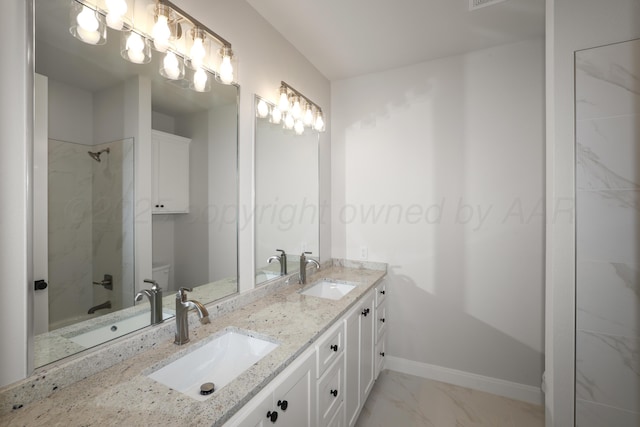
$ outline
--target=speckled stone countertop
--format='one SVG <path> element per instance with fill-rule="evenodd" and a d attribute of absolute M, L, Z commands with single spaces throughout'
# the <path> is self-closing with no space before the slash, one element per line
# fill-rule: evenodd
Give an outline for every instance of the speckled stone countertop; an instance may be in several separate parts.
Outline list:
<path fill-rule="evenodd" d="M 98 363 L 106 355 L 117 358 L 118 362 L 60 388 L 41 372 L 15 386 L 0 390 L 0 426 L 29 426 L 180 425 L 221 425 L 304 351 L 327 329 L 353 306 L 359 298 L 383 278 L 386 273 L 386 265 L 353 263 L 340 260 L 334 261 L 309 277 L 309 283 L 325 278 L 356 283 L 356 288 L 338 301 L 300 295 L 301 285 L 283 283 L 269 292 L 259 288 L 236 297 L 245 302 L 231 302 L 233 308 L 219 314 L 206 325 L 199 325 L 196 314 L 190 313 L 190 332 L 191 342 L 183 346 L 173 344 L 174 321 L 166 322 L 161 327 L 150 329 L 105 345 L 88 355 L 57 368 L 72 372 L 82 364 Z M 267 337 L 279 343 L 278 347 L 204 402 L 197 401 L 150 379 L 146 375 L 210 340 L 227 328 L 237 328 Z M 39 389 L 39 382 L 47 385 L 49 395 L 21 406 L 21 399 L 27 401 L 31 390 Z M 219 303 L 206 306 L 210 311 L 217 310 Z M 254 292 L 258 294 L 260 298 L 246 296 Z M 119 353 L 130 351 L 131 357 Z M 131 350 L 138 347 L 142 351 Z"/>

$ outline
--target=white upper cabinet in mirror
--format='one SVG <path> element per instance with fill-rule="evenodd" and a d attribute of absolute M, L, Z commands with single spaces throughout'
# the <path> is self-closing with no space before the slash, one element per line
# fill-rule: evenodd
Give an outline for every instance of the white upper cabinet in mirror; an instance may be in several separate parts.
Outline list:
<path fill-rule="evenodd" d="M 68 0 L 35 0 L 36 131 L 34 141 L 35 158 L 43 159 L 38 167 L 48 170 L 33 186 L 48 198 L 45 215 L 36 216 L 35 242 L 44 241 L 43 265 L 34 269 L 49 286 L 35 292 L 35 367 L 41 366 L 150 324 L 150 302 L 144 295 L 134 304 L 135 294 L 152 286 L 142 279 L 158 280 L 163 291 L 162 318 L 173 316 L 175 290 L 180 286 L 195 287 L 192 296 L 204 304 L 237 292 L 237 219 L 222 214 L 237 210 L 237 158 L 238 86 L 219 83 L 222 77 L 209 72 L 218 70 L 205 60 L 208 92 L 201 92 L 188 81 L 198 71 L 189 67 L 167 70 L 166 53 L 153 46 L 153 40 L 145 40 L 142 55 L 123 52 L 122 39 L 132 33 L 102 26 L 103 15 L 79 17 L 78 13 L 88 13 L 82 4 Z M 164 215 L 153 208 L 152 182 L 169 182 L 178 173 L 183 182 L 170 190 L 184 193 L 188 205 Z M 151 12 L 156 2 L 146 1 L 136 1 L 135 12 Z M 159 154 L 163 162 L 157 161 L 158 145 L 176 143 Z M 233 80 L 229 66 L 223 80 Z M 177 157 L 166 154 L 179 152 L 182 162 L 178 166 Z M 191 32 L 183 19 L 183 33 Z M 210 42 L 207 52 L 218 52 Z M 82 21 L 85 28 L 71 29 Z M 97 18 L 97 30 L 89 25 Z M 136 43 L 123 44 L 132 50 Z M 81 10 L 72 12 L 74 3 Z M 88 32 L 99 31 L 98 38 Z"/>
<path fill-rule="evenodd" d="M 273 105 L 256 96 L 255 151 L 256 155 L 255 166 L 256 172 L 255 212 L 256 284 L 278 277 L 284 270 L 285 264 L 287 274 L 299 271 L 299 260 L 302 252 L 312 252 L 309 256 L 317 259 L 319 255 L 319 184 L 318 133 L 306 128 L 300 136 L 294 129 L 286 129 L 282 123 L 275 123 L 270 114 L 262 114 L 265 107 L 271 111 Z M 286 252 L 286 257 L 282 257 L 282 251 Z"/>

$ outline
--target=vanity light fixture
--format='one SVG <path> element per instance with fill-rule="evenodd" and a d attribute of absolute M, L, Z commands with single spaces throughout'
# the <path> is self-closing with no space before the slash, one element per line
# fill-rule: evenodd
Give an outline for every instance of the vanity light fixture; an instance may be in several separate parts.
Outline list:
<path fill-rule="evenodd" d="M 261 99 L 258 101 L 257 108 L 257 116 L 260 118 L 265 118 L 270 115 L 269 114 L 269 106 L 265 100 Z"/>
<path fill-rule="evenodd" d="M 127 15 L 128 9 L 128 5 L 126 0 L 106 0 L 106 24 L 111 28 L 118 30 L 122 30 L 126 28 L 130 28 L 131 22 Z"/>
<path fill-rule="evenodd" d="M 151 62 L 151 51 L 148 39 L 134 30 L 122 32 L 121 37 L 121 56 L 125 59 L 136 64 L 145 64 Z"/>
<path fill-rule="evenodd" d="M 185 72 L 184 61 L 182 57 L 175 53 L 171 50 L 167 50 L 161 64 L 159 69 L 159 73 L 164 77 L 170 80 L 181 80 L 185 77 Z"/>
<path fill-rule="evenodd" d="M 280 110 L 277 106 L 274 106 L 271 112 L 270 118 L 270 122 L 274 124 L 280 124 L 282 120 L 282 114 Z"/>
<path fill-rule="evenodd" d="M 85 43 L 95 45 L 105 44 L 107 40 L 107 27 L 121 31 L 121 57 L 135 64 L 144 64 L 151 61 L 151 47 L 165 56 L 160 60 L 159 73 L 164 77 L 171 80 L 185 80 L 185 63 L 194 71 L 188 86 L 201 93 L 210 90 L 212 76 L 224 84 L 232 84 L 236 79 L 237 58 L 235 57 L 230 43 L 204 26 L 167 0 L 156 0 L 146 7 L 139 8 L 133 6 L 135 0 L 71 0 L 70 21 L 70 34 Z M 152 14 L 136 19 L 135 13 Z M 213 50 L 213 43 L 217 43 L 217 47 Z"/>
<path fill-rule="evenodd" d="M 315 103 L 282 80 L 279 92 L 279 99 L 278 106 L 279 112 L 285 113 L 284 125 L 285 129 L 293 129 L 298 134 L 302 134 L 306 127 L 318 132 L 325 132 L 325 124 L 322 109 Z M 272 117 L 272 122 L 277 123 L 275 122 Z"/>
<path fill-rule="evenodd" d="M 192 81 L 190 83 L 190 87 L 197 92 L 206 92 L 210 91 L 211 87 L 211 79 L 209 78 L 209 74 L 203 67 L 199 67 L 194 73 Z"/>
<path fill-rule="evenodd" d="M 85 43 L 95 45 L 102 45 L 106 43 L 106 24 L 104 16 L 94 9 L 78 2 L 73 2 L 70 13 L 70 33 L 79 40 Z"/>

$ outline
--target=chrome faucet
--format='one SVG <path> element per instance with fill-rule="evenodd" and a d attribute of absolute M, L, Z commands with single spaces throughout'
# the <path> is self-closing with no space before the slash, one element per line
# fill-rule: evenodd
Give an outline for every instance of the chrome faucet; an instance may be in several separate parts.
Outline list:
<path fill-rule="evenodd" d="M 307 264 L 314 264 L 317 270 L 320 268 L 319 262 L 314 259 L 307 259 L 306 256 L 308 254 L 312 254 L 312 252 L 302 252 L 300 257 L 299 278 L 299 284 L 306 284 L 307 279 L 306 276 L 306 270 Z"/>
<path fill-rule="evenodd" d="M 150 303 L 150 324 L 157 324 L 163 322 L 162 297 L 162 290 L 158 284 L 155 280 L 148 279 L 144 279 L 144 282 L 152 284 L 151 289 L 144 289 L 137 293 L 135 297 L 135 302 L 141 301 L 144 295 L 146 295 Z"/>
<path fill-rule="evenodd" d="M 181 345 L 189 342 L 188 317 L 188 310 L 191 308 L 195 308 L 198 313 L 201 323 L 205 324 L 210 322 L 209 318 L 209 314 L 206 308 L 200 302 L 193 300 L 187 300 L 187 296 L 186 292 L 193 292 L 190 288 L 181 287 L 176 294 L 176 331 L 174 344 Z"/>
<path fill-rule="evenodd" d="M 287 274 L 287 260 L 285 251 L 280 249 L 275 250 L 282 253 L 278 256 L 272 256 L 267 259 L 267 261 L 269 264 L 274 261 L 278 261 L 280 264 L 280 275 L 283 276 Z"/>

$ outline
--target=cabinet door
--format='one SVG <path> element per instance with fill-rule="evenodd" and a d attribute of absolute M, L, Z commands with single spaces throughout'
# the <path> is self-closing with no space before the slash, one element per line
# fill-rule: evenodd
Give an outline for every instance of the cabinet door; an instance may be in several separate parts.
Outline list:
<path fill-rule="evenodd" d="M 376 319 L 373 293 L 364 297 L 363 304 L 363 309 L 360 314 L 360 350 L 361 354 L 360 359 L 360 389 L 361 395 L 360 399 L 363 405 L 373 385 L 375 378 L 375 367 L 374 340 L 376 329 Z"/>
<path fill-rule="evenodd" d="M 189 205 L 189 151 L 190 139 L 154 132 L 152 142 L 152 181 L 153 213 L 188 213 Z"/>
<path fill-rule="evenodd" d="M 315 357 L 309 357 L 305 362 L 282 382 L 275 390 L 273 394 L 274 407 L 271 411 L 278 411 L 277 427 L 292 427 L 315 426 Z"/>
<path fill-rule="evenodd" d="M 271 412 L 273 408 L 273 399 L 270 393 L 267 398 L 264 399 L 259 403 L 252 402 L 253 408 L 250 412 L 241 417 L 233 417 L 224 427 L 267 427 L 272 425 L 271 418 L 266 415 L 272 415 Z"/>
<path fill-rule="evenodd" d="M 350 426 L 354 425 L 358 415 L 360 406 L 360 391 L 359 387 L 360 377 L 359 371 L 360 367 L 360 351 L 359 334 L 361 311 L 360 304 L 352 311 L 351 311 L 345 320 L 346 331 L 345 340 L 345 381 L 344 408 L 346 417 L 347 425 Z"/>

